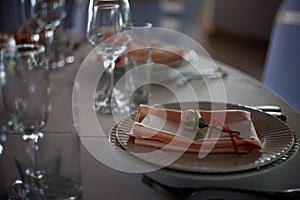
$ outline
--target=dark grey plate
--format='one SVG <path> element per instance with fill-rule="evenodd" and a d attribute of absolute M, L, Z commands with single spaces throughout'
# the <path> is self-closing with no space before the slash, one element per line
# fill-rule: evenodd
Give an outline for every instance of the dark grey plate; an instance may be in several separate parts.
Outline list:
<path fill-rule="evenodd" d="M 221 173 L 238 172 L 246 170 L 257 169 L 274 162 L 286 155 L 292 147 L 295 141 L 294 135 L 287 125 L 284 122 L 273 116 L 246 106 L 220 103 L 213 103 L 213 109 L 236 109 L 245 110 L 251 112 L 251 118 L 259 138 L 262 141 L 263 149 L 259 152 L 250 153 L 242 155 L 239 157 L 234 154 L 209 154 L 205 158 L 199 159 L 198 154 L 186 153 L 182 154 L 178 159 L 171 163 L 169 158 L 174 156 L 174 152 L 165 150 L 160 153 L 157 153 L 158 150 L 154 148 L 144 147 L 138 146 L 131 143 L 127 134 L 130 130 L 134 120 L 134 114 L 133 114 L 120 122 L 116 130 L 116 137 L 122 148 L 141 159 L 155 165 L 171 169 L 189 172 L 208 173 Z M 179 104 L 175 103 L 163 105 L 164 108 L 175 109 L 185 109 L 192 108 L 206 110 L 211 110 L 212 104 L 208 102 L 188 102 Z M 152 157 L 150 152 L 155 152 Z"/>

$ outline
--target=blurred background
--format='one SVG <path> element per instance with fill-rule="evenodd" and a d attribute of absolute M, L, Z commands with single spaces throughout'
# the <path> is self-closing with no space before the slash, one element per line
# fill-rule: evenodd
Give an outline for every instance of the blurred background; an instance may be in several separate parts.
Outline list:
<path fill-rule="evenodd" d="M 146 21 L 150 21 L 156 26 L 160 26 L 180 31 L 190 36 L 201 43 L 207 50 L 212 57 L 237 68 L 260 80 L 262 76 L 268 44 L 275 15 L 282 0 L 183 0 L 130 0 L 132 19 L 139 22 Z M 0 31 L 13 32 L 17 30 L 21 25 L 20 2 L 25 0 L 1 0 L 0 15 Z M 88 0 L 67 0 L 67 8 L 68 15 L 64 22 L 66 27 L 70 27 L 75 26 L 80 33 L 84 34 L 86 26 L 86 21 Z"/>
<path fill-rule="evenodd" d="M 223 62 L 233 66 L 243 71 L 260 80 L 261 80 L 269 41 L 275 16 L 281 2 L 281 0 L 189 0 L 158 0 L 154 1 L 148 0 L 132 0 L 133 19 L 138 19 L 149 20 L 160 26 L 170 28 L 185 33 L 201 43 L 206 49 L 212 57 Z M 145 14 L 145 9 L 141 8 L 147 4 L 147 17 Z M 152 17 L 156 17 L 161 20 L 157 21 Z"/>

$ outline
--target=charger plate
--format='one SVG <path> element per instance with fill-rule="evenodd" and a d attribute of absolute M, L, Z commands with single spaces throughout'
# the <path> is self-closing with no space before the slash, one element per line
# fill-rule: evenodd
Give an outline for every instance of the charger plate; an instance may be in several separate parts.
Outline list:
<path fill-rule="evenodd" d="M 231 104 L 217 103 L 213 103 L 214 110 L 220 109 L 224 109 L 224 105 L 228 109 L 236 109 L 250 111 L 252 121 L 258 136 L 262 143 L 263 149 L 259 152 L 252 152 L 238 156 L 235 154 L 208 154 L 205 158 L 199 159 L 198 154 L 192 153 L 183 153 L 178 159 L 171 163 L 169 157 L 177 155 L 177 152 L 153 148 L 134 145 L 127 133 L 130 132 L 136 113 L 133 113 L 122 121 L 120 121 L 115 130 L 116 139 L 121 148 L 139 159 L 164 168 L 169 169 L 178 170 L 186 172 L 209 173 L 226 173 L 239 172 L 247 170 L 257 170 L 265 166 L 275 162 L 282 158 L 282 160 L 287 160 L 286 156 L 293 146 L 296 140 L 294 135 L 287 125 L 279 119 L 273 116 L 247 106 Z M 161 105 L 167 109 L 175 109 L 180 110 L 197 107 L 196 109 L 211 110 L 212 106 L 211 102 L 187 102 L 185 103 L 176 103 Z M 155 153 L 152 155 L 146 153 L 159 151 L 160 150 L 159 154 Z"/>

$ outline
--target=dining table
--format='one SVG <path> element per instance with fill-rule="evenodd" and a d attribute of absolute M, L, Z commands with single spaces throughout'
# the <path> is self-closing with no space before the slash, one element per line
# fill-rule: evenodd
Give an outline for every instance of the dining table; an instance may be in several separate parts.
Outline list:
<path fill-rule="evenodd" d="M 86 130 L 96 134 L 92 137 L 81 136 L 82 130 L 74 119 L 74 90 L 81 85 L 75 81 L 81 66 L 92 49 L 91 45 L 84 38 L 78 37 L 76 45 L 72 52 L 75 58 L 74 62 L 66 65 L 63 69 L 50 72 L 51 97 L 51 107 L 46 126 L 42 129 L 45 133 L 41 143 L 53 142 L 62 143 L 61 148 L 69 143 L 58 137 L 67 132 L 79 133 L 81 142 L 80 151 L 81 174 L 83 190 L 82 199 L 88 200 L 97 199 L 142 199 L 146 200 L 163 199 L 240 199 L 241 196 L 245 199 L 271 199 L 284 197 L 294 199 L 300 198 L 300 155 L 297 144 L 300 137 L 300 115 L 282 99 L 270 90 L 260 81 L 241 71 L 227 64 L 214 60 L 219 69 L 226 73 L 226 77 L 206 81 L 200 80 L 194 80 L 189 83 L 194 89 L 196 97 L 200 102 L 224 102 L 224 96 L 217 94 L 226 93 L 226 103 L 234 105 L 244 105 L 248 106 L 271 105 L 279 106 L 286 117 L 285 122 L 295 137 L 294 145 L 289 156 L 275 164 L 269 164 L 263 167 L 236 173 L 212 174 L 186 172 L 164 168 L 152 172 L 138 173 L 122 171 L 110 166 L 98 158 L 107 151 L 104 147 L 111 142 L 110 133 L 118 121 L 114 119 L 112 115 L 103 115 L 95 113 L 101 127 L 101 130 Z M 170 103 L 194 101 L 195 97 L 190 94 L 186 86 L 178 86 L 169 78 L 167 82 L 162 79 L 169 72 L 156 70 L 153 77 L 158 83 L 151 86 L 151 94 L 150 105 L 158 104 L 162 105 Z M 10 193 L 11 184 L 19 177 L 17 169 L 13 159 L 15 151 L 25 145 L 21 135 L 15 134 L 8 134 L 4 143 L 4 150 L 1 161 L 6 189 Z M 216 94 L 212 99 L 207 86 Z M 5 117 L 5 112 L 1 101 L 1 115 Z M 222 88 L 218 87 L 222 81 Z M 109 150 L 114 150 L 114 146 Z"/>

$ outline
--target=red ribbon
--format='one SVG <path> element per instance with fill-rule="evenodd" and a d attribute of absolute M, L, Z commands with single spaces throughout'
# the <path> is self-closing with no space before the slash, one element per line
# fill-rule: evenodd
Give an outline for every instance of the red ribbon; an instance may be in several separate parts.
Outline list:
<path fill-rule="evenodd" d="M 219 119 L 215 118 L 213 120 L 213 127 L 219 126 L 223 129 L 222 130 L 226 131 L 229 135 L 231 139 L 231 141 L 233 145 L 233 147 L 235 151 L 236 155 L 240 157 L 240 151 L 239 153 L 238 148 L 235 142 L 235 139 L 233 138 L 240 139 L 244 139 L 232 133 L 230 128 L 226 125 L 224 126 Z"/>

